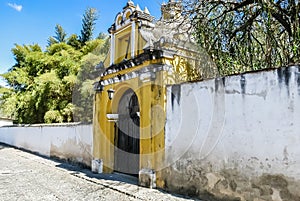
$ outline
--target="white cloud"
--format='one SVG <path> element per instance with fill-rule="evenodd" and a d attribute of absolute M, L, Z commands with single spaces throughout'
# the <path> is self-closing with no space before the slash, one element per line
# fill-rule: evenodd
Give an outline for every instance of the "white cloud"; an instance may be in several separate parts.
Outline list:
<path fill-rule="evenodd" d="M 8 3 L 8 7 L 9 6 L 19 12 L 22 10 L 22 5 L 18 5 L 15 3 Z"/>

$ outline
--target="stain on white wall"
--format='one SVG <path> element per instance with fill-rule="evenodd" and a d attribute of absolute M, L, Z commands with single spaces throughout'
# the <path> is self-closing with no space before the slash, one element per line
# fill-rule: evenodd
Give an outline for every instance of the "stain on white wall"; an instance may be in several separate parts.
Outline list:
<path fill-rule="evenodd" d="M 229 200 L 253 200 L 257 199 L 268 200 L 300 200 L 300 192 L 295 189 L 300 189 L 300 70 L 298 66 L 274 69 L 220 78 L 168 87 L 167 94 L 166 147 L 166 168 L 163 173 L 167 189 L 211 199 L 215 198 Z"/>

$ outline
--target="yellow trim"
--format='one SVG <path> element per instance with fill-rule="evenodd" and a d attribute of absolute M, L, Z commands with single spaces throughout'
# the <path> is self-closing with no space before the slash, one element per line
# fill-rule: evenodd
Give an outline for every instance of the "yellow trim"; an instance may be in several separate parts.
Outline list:
<path fill-rule="evenodd" d="M 128 47 L 128 56 L 130 59 L 131 55 L 131 31 L 132 27 L 130 26 L 128 26 L 132 24 L 130 24 L 122 29 L 122 31 L 115 34 L 115 47 L 119 47 L 117 48 L 115 48 L 115 52 L 114 63 L 120 63 L 125 57 L 126 51 Z M 130 41 L 127 41 L 128 40 Z"/>
<path fill-rule="evenodd" d="M 115 138 L 114 123 L 108 121 L 105 114 L 113 113 L 117 113 L 119 101 L 123 95 L 128 89 L 132 89 L 136 94 L 138 98 L 140 107 L 140 155 L 140 169 L 145 168 L 158 169 L 164 157 L 164 132 L 165 110 L 165 88 L 163 84 L 163 71 L 156 73 L 156 81 L 141 82 L 138 77 L 119 83 L 106 86 L 103 92 L 96 94 L 95 108 L 94 137 L 94 157 L 103 159 L 104 165 L 104 172 L 111 173 L 114 167 L 114 140 Z M 112 100 L 108 100 L 107 89 L 113 88 L 116 91 Z"/>

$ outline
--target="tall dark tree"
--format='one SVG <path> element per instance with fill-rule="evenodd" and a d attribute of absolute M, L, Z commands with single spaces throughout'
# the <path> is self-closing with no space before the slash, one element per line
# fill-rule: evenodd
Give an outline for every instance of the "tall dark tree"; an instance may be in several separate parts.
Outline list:
<path fill-rule="evenodd" d="M 96 21 L 98 17 L 97 10 L 94 8 L 88 8 L 85 12 L 83 16 L 82 23 L 82 28 L 80 38 L 81 43 L 84 44 L 88 41 L 92 39 L 93 33 L 95 26 L 95 21 Z"/>
<path fill-rule="evenodd" d="M 57 24 L 55 28 L 55 34 L 57 34 L 53 37 L 59 42 L 66 42 L 66 38 L 67 34 L 66 33 L 62 27 L 61 25 Z"/>
<path fill-rule="evenodd" d="M 67 42 L 66 38 L 67 34 L 66 33 L 61 25 L 57 24 L 55 28 L 55 36 L 51 37 L 53 36 L 49 37 L 48 42 L 48 46 L 52 46 L 50 45 L 57 43 Z"/>

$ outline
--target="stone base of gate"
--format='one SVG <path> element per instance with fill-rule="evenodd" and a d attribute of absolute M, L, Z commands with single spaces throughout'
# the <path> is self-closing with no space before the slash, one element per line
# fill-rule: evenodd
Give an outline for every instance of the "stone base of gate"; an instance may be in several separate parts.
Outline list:
<path fill-rule="evenodd" d="M 144 187 L 151 188 L 156 188 L 156 174 L 154 170 L 148 169 L 141 169 L 139 172 L 139 185 Z"/>
<path fill-rule="evenodd" d="M 93 173 L 103 173 L 103 160 L 101 159 L 94 159 L 93 161 L 92 159 L 92 164 L 91 169 Z"/>

